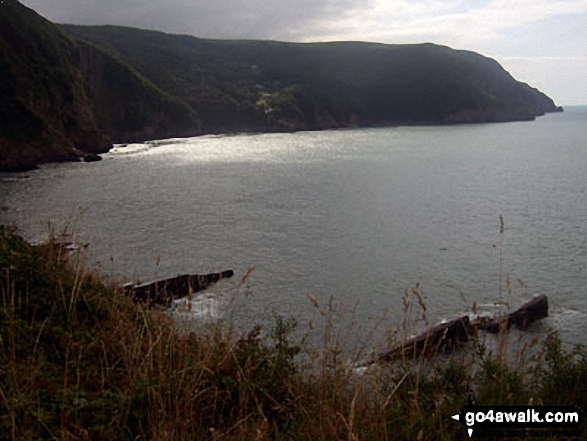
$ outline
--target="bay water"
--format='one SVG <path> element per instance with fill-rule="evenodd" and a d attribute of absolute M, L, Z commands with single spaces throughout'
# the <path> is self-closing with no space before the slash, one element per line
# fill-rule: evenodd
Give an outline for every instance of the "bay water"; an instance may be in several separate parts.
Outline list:
<path fill-rule="evenodd" d="M 58 232 L 67 227 L 77 242 L 90 244 L 85 250 L 89 264 L 98 268 L 104 277 L 126 280 L 147 280 L 187 273 L 203 273 L 233 269 L 237 275 L 202 297 L 197 314 L 185 314 L 185 320 L 199 320 L 198 315 L 222 316 L 229 313 L 246 326 L 272 323 L 274 313 L 297 319 L 299 329 L 323 326 L 324 319 L 310 298 L 325 310 L 330 302 L 367 330 L 385 314 L 383 328 L 396 327 L 405 317 L 403 298 L 417 300 L 410 290 L 417 285 L 430 323 L 472 311 L 473 305 L 491 310 L 496 303 L 507 303 L 513 308 L 538 293 L 549 296 L 551 317 L 529 330 L 539 335 L 558 330 L 566 344 L 582 342 L 587 334 L 587 107 L 576 107 L 529 122 L 422 127 L 397 127 L 290 133 L 197 137 L 117 146 L 98 163 L 49 164 L 29 173 L 0 174 L 1 222 L 15 224 L 27 239 L 38 242 L 46 238 L 49 227 Z M 350 326 L 346 339 L 352 340 L 356 328 Z M 500 215 L 506 228 L 500 232 Z"/>

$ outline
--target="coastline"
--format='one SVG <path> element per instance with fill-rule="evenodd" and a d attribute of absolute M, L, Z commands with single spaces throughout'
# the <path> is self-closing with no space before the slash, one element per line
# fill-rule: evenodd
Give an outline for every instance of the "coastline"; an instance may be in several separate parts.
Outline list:
<path fill-rule="evenodd" d="M 101 160 L 100 154 L 107 153 L 116 146 L 122 146 L 132 143 L 146 143 L 168 139 L 182 139 L 205 136 L 218 136 L 222 135 L 229 136 L 274 133 L 293 133 L 303 131 L 321 131 L 341 129 L 352 129 L 398 127 L 427 127 L 450 126 L 466 124 L 493 124 L 513 122 L 532 122 L 537 118 L 549 113 L 559 113 L 564 112 L 563 106 L 558 106 L 554 109 L 540 114 L 533 114 L 525 118 L 497 118 L 491 115 L 464 113 L 442 121 L 418 121 L 358 122 L 342 121 L 315 127 L 286 128 L 282 127 L 265 127 L 258 129 L 253 128 L 249 130 L 235 131 L 230 130 L 224 131 L 213 131 L 207 132 L 195 131 L 189 136 L 180 136 L 167 133 L 145 139 L 141 138 L 128 141 L 102 143 L 98 148 L 81 150 L 74 147 L 69 155 L 56 156 L 52 154 L 43 154 L 40 147 L 26 145 L 24 150 L 33 150 L 36 154 L 20 156 L 12 151 L 7 154 L 0 149 L 0 153 L 8 158 L 0 158 L 0 173 L 14 173 L 25 172 L 37 169 L 40 164 L 71 162 L 95 162 Z"/>

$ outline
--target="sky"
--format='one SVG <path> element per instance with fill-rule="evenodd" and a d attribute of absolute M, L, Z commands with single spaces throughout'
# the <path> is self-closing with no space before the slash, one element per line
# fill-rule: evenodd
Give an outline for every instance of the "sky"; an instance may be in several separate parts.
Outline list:
<path fill-rule="evenodd" d="M 79 24 L 107 24 L 129 26 L 208 38 L 233 39 L 267 39 L 297 42 L 332 41 L 365 41 L 396 44 L 430 42 L 478 52 L 495 59 L 517 79 L 539 89 L 554 99 L 557 105 L 587 105 L 587 0 L 293 0 L 20 0 L 52 22 Z"/>

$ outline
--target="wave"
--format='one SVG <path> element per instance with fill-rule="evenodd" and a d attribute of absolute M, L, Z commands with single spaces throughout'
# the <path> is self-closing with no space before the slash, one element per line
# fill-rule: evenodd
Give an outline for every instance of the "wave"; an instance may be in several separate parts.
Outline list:
<path fill-rule="evenodd" d="M 172 138 L 157 140 L 150 140 L 143 143 L 114 144 L 113 148 L 110 149 L 109 154 L 112 155 L 128 155 L 146 152 L 152 149 L 169 145 L 183 145 L 195 143 L 199 141 L 202 141 L 213 138 L 225 137 L 225 135 L 203 135 L 203 136 L 184 138 Z"/>
<path fill-rule="evenodd" d="M 185 143 L 191 139 L 192 138 L 168 138 L 170 139 L 156 140 L 146 141 L 144 144 L 148 145 L 152 147 L 158 147 L 173 144 L 181 144 Z"/>
<path fill-rule="evenodd" d="M 134 154 L 142 152 L 147 151 L 153 147 L 152 145 L 145 143 L 134 143 L 132 144 L 115 144 L 111 150 L 110 148 L 109 154 L 114 155 L 125 155 Z"/>

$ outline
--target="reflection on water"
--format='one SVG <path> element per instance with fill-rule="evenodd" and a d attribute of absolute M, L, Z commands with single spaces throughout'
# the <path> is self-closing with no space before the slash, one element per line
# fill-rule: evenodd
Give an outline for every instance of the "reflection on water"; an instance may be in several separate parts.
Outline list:
<path fill-rule="evenodd" d="M 323 308 L 331 297 L 354 312 L 348 315 L 367 329 L 386 311 L 385 327 L 393 327 L 403 319 L 403 291 L 418 282 L 432 322 L 470 310 L 474 302 L 491 305 L 501 299 L 515 307 L 534 294 L 548 294 L 553 314 L 546 324 L 561 331 L 566 341 L 583 341 L 586 330 L 587 290 L 587 111 L 582 107 L 559 114 L 547 115 L 534 122 L 440 127 L 412 127 L 209 137 L 157 141 L 143 144 L 119 145 L 100 162 L 50 165 L 29 173 L 0 175 L 0 215 L 3 221 L 15 222 L 29 239 L 40 240 L 51 223 L 58 232 L 67 223 L 82 242 L 89 242 L 91 259 L 106 275 L 132 280 L 145 280 L 185 273 L 205 273 L 233 269 L 239 278 L 254 266 L 247 294 L 227 303 L 219 296 L 204 297 L 192 303 L 192 315 L 216 317 L 230 306 L 235 317 L 247 324 L 270 321 L 273 311 L 297 318 L 301 328 L 324 321 L 306 296 L 312 294 Z M 499 233 L 499 214 L 505 218 L 504 234 Z"/>

